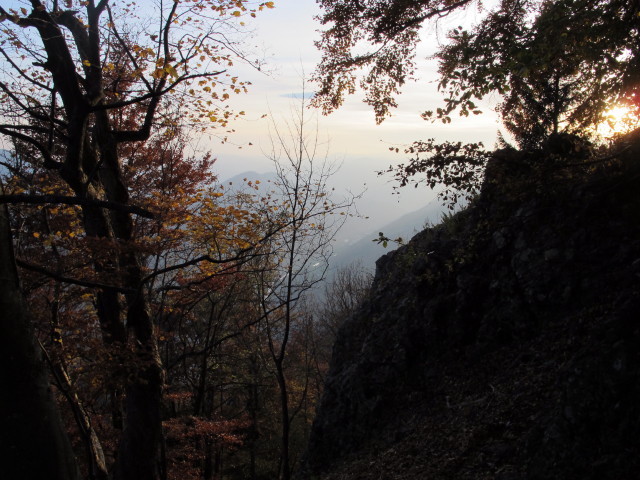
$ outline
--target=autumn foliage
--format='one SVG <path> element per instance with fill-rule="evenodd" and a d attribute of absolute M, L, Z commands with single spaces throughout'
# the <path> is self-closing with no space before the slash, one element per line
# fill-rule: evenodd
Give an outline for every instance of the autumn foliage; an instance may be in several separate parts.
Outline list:
<path fill-rule="evenodd" d="M 246 91 L 248 84 L 232 72 L 236 61 L 259 66 L 260 61 L 245 53 L 235 34 L 242 30 L 245 18 L 274 7 L 274 2 L 224 1 L 170 2 L 154 5 L 93 1 L 31 2 L 30 8 L 0 11 L 0 98 L 1 132 L 8 148 L 2 159 L 2 201 L 11 205 L 10 220 L 22 288 L 75 455 L 82 476 L 99 479 L 219 478 L 222 474 L 251 479 L 278 470 L 278 393 L 269 361 L 260 288 L 271 288 L 258 282 L 279 275 L 285 235 L 309 222 L 309 217 L 292 219 L 273 185 L 260 186 L 247 180 L 245 191 L 234 191 L 216 182 L 213 154 L 189 151 L 190 135 L 205 130 L 224 140 L 233 119 L 245 113 L 232 111 L 231 98 Z M 297 359 L 306 358 L 304 329 L 291 335 L 291 393 L 294 403 L 310 405 L 314 397 L 295 380 Z M 306 431 L 311 417 L 307 415 L 297 430 Z M 273 304 L 270 314 L 284 307 Z M 296 441 L 297 456 L 303 441 Z"/>

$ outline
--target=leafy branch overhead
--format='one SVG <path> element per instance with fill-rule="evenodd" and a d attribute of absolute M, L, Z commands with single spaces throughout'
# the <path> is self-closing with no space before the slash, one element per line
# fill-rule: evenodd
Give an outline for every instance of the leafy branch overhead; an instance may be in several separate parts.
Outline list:
<path fill-rule="evenodd" d="M 451 209 L 461 200 L 470 200 L 479 190 L 482 181 L 485 165 L 493 154 L 489 151 L 485 150 L 482 143 L 442 142 L 436 142 L 434 138 L 426 141 L 416 141 L 402 152 L 410 156 L 408 162 L 402 165 L 392 166 L 378 174 L 392 173 L 401 188 L 413 182 L 415 187 L 421 184 L 426 184 L 429 188 L 433 189 L 440 185 L 448 186 L 441 194 L 442 199 Z M 397 148 L 389 148 L 397 153 L 401 151 Z M 417 181 L 413 178 L 418 176 Z"/>
<path fill-rule="evenodd" d="M 530 96 L 543 87 L 540 82 L 549 82 L 549 89 L 560 78 L 555 94 L 556 115 L 564 114 L 570 126 L 582 126 L 597 119 L 605 106 L 622 101 L 636 101 L 640 68 L 638 38 L 639 30 L 638 3 L 624 0 L 503 0 L 470 31 L 458 27 L 449 32 L 449 41 L 435 54 L 440 63 L 439 89 L 445 93 L 445 103 L 434 117 L 446 121 L 450 114 L 457 111 L 462 115 L 479 112 L 476 102 L 491 93 L 528 92 Z M 450 1 L 444 0 L 320 0 L 323 11 L 319 18 L 325 28 L 317 44 L 323 55 L 314 77 L 320 86 L 314 102 L 327 113 L 337 109 L 359 86 L 365 93 L 365 102 L 372 106 L 379 123 L 397 106 L 395 99 L 401 88 L 415 74 L 415 55 L 422 28 L 453 12 L 480 4 L 471 0 Z M 434 116 L 433 112 L 425 112 L 426 117 Z"/>
<path fill-rule="evenodd" d="M 517 1 L 507 0 L 470 32 L 459 28 L 449 33 L 450 43 L 443 47 L 437 55 L 440 61 L 440 88 L 445 94 L 445 108 L 435 117 L 444 119 L 457 110 L 462 115 L 478 111 L 474 102 L 496 92 L 504 99 L 497 109 L 506 128 L 522 147 L 534 147 L 551 133 L 583 131 L 603 121 L 606 110 L 617 104 L 638 108 L 638 82 L 640 78 L 640 48 L 637 41 L 640 26 L 637 2 L 584 0 L 564 0 L 552 2 Z"/>
<path fill-rule="evenodd" d="M 440 107 L 421 113 L 425 120 L 451 123 L 454 112 L 464 116 L 481 114 L 480 101 L 493 94 L 501 99 L 497 109 L 505 128 L 521 149 L 538 149 L 554 134 L 567 133 L 585 136 L 607 117 L 607 109 L 622 105 L 637 117 L 640 108 L 640 3 L 626 0 L 503 0 L 484 13 L 483 18 L 472 28 L 454 27 L 435 56 L 439 63 L 438 89 L 445 97 Z M 313 79 L 320 85 L 313 102 L 327 114 L 340 107 L 347 96 L 361 88 L 379 123 L 390 115 L 403 85 L 416 75 L 415 58 L 423 27 L 438 27 L 433 21 L 474 6 L 483 10 L 482 2 L 470 0 L 319 0 L 324 12 L 318 17 L 325 28 L 317 45 L 323 56 Z M 477 189 L 483 166 L 489 155 L 477 144 L 464 145 L 447 142 L 440 145 L 430 140 L 409 146 L 404 153 L 414 156 L 406 165 L 390 169 L 403 186 L 414 174 L 427 174 L 423 182 L 433 188 L 438 182 L 446 186 L 445 196 L 467 195 Z"/>
<path fill-rule="evenodd" d="M 319 0 L 324 13 L 319 17 L 321 24 L 326 26 L 321 38 L 316 44 L 323 54 L 313 79 L 320 85 L 313 103 L 328 114 L 343 104 L 346 95 L 353 94 L 359 86 L 365 93 L 365 102 L 372 106 L 378 123 L 382 122 L 397 105 L 395 98 L 406 81 L 411 78 L 415 70 L 415 49 L 420 40 L 419 34 L 423 23 L 428 20 L 441 17 L 456 9 L 472 3 L 472 0 L 449 1 L 445 0 Z M 359 71 L 364 71 L 362 78 L 358 78 Z"/>

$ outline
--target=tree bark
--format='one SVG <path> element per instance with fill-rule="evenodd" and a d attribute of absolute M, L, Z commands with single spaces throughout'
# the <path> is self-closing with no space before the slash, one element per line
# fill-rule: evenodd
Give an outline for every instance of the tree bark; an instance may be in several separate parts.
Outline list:
<path fill-rule="evenodd" d="M 2 478 L 21 479 L 76 480 L 79 476 L 75 457 L 65 431 L 51 390 L 50 383 L 42 352 L 37 343 L 26 310 L 20 289 L 11 240 L 6 205 L 0 208 L 0 310 L 2 314 L 0 322 L 0 410 L 0 451 L 5 460 L 2 464 Z"/>
<path fill-rule="evenodd" d="M 281 420 L 281 438 L 280 467 L 279 480 L 288 480 L 291 478 L 290 455 L 289 443 L 290 439 L 290 429 L 291 423 L 289 413 L 288 397 L 287 384 L 284 372 L 282 359 L 276 363 L 276 373 L 280 394 Z"/>

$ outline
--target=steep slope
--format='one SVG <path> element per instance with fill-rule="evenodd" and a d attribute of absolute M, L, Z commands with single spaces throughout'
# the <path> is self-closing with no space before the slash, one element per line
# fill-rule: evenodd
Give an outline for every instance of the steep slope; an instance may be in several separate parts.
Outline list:
<path fill-rule="evenodd" d="M 483 192 L 475 204 L 443 224 L 416 235 L 409 244 L 379 259 L 372 293 L 356 315 L 346 321 L 338 337 L 325 390 L 300 478 L 349 479 L 635 479 L 640 467 L 640 307 L 640 141 L 628 140 L 619 157 L 605 165 L 581 158 L 577 148 L 568 148 L 574 158 L 560 160 L 553 148 L 535 155 L 508 151 L 498 152 L 488 168 Z M 564 167 L 568 164 L 598 165 L 597 171 L 587 167 Z"/>

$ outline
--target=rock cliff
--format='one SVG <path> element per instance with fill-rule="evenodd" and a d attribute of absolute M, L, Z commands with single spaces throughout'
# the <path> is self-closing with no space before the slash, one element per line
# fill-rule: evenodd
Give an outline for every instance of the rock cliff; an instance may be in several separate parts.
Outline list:
<path fill-rule="evenodd" d="M 371 294 L 355 315 L 345 321 L 337 339 L 323 397 L 313 429 L 300 478 L 347 479 L 635 479 L 640 475 L 640 212 L 640 143 L 631 136 L 618 147 L 619 154 L 608 162 L 587 158 L 575 144 L 558 155 L 552 143 L 544 152 L 498 151 L 488 167 L 481 195 L 469 208 L 416 235 L 409 243 L 379 259 Z"/>

